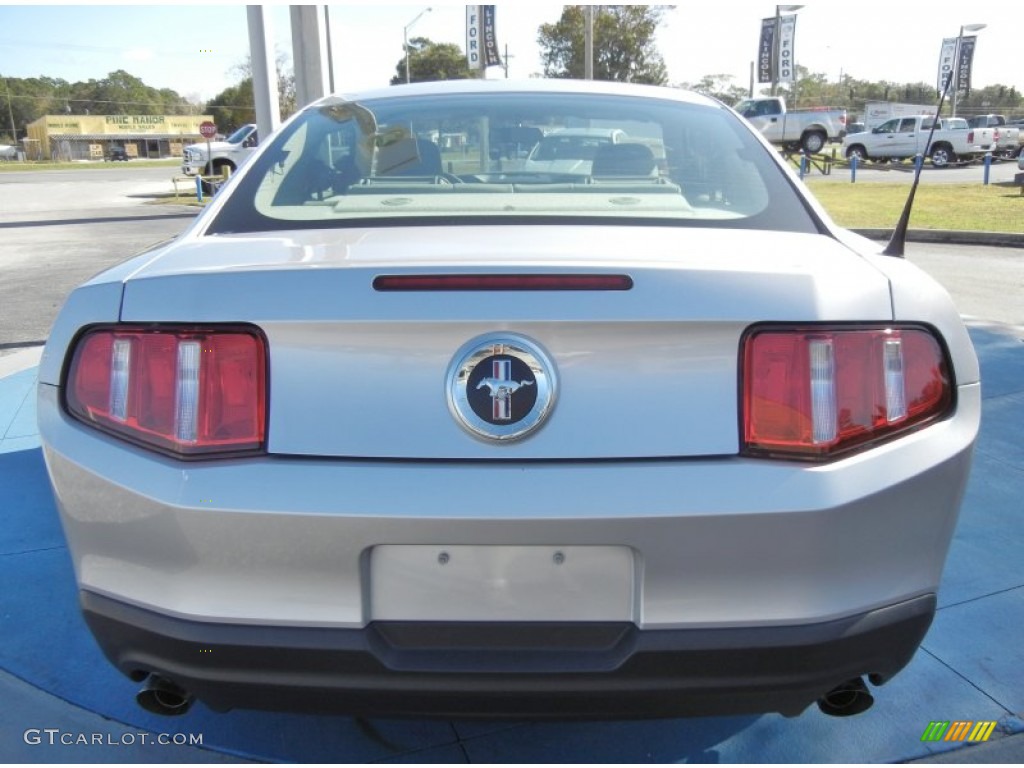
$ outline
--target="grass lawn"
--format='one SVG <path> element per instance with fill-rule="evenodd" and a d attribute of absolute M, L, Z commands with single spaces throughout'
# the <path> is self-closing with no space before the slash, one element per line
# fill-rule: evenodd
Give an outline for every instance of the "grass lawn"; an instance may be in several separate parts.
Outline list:
<path fill-rule="evenodd" d="M 965 184 L 926 183 L 918 186 L 909 226 L 913 229 L 1013 232 L 1024 232 L 1024 200 L 1018 187 L 1008 183 L 991 184 L 987 186 L 975 183 Z M 893 228 L 903 208 L 911 186 L 907 183 L 868 183 L 846 184 L 818 179 L 804 179 L 808 186 L 838 225 L 849 228 Z"/>
<path fill-rule="evenodd" d="M 910 222 L 911 229 L 961 230 L 965 231 L 1024 232 L 1024 197 L 1020 193 L 1020 188 L 1010 183 L 994 183 L 987 186 L 976 183 L 962 184 L 924 183 L 919 186 Z M 893 228 L 902 210 L 910 187 L 909 181 L 897 182 L 843 183 L 810 176 L 804 181 L 838 225 L 849 228 Z M 133 160 L 124 164 L 104 162 L 74 163 L 36 163 L 0 162 L 0 172 L 59 169 L 63 170 L 80 169 L 86 172 L 92 169 L 131 167 L 159 167 L 178 166 L 180 159 L 172 158 L 163 160 Z M 179 198 L 169 194 L 153 201 L 160 203 L 181 203 L 191 195 L 190 203 L 195 204 L 194 192 Z"/>

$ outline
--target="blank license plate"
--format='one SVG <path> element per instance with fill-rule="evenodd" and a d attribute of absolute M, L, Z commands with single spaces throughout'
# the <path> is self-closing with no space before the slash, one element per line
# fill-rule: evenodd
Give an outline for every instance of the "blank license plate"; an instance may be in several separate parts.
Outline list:
<path fill-rule="evenodd" d="M 403 621 L 633 621 L 634 560 L 630 547 L 604 546 L 549 547 L 545 546 L 467 546 L 381 545 L 372 549 L 370 561 L 372 620 Z"/>

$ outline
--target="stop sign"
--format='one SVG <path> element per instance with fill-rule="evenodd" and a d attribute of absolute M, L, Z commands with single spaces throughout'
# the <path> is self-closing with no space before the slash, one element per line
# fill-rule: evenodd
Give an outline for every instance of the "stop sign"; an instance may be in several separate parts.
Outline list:
<path fill-rule="evenodd" d="M 207 139 L 214 138 L 218 130 L 214 122 L 209 121 L 205 121 L 200 124 L 199 129 L 201 136 Z"/>

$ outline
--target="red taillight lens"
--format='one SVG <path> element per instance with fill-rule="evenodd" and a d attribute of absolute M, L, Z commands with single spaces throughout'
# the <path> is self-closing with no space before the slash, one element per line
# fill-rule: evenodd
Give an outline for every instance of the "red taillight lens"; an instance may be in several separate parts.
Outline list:
<path fill-rule="evenodd" d="M 265 433 L 266 399 L 266 359 L 264 338 L 255 331 L 111 328 L 92 331 L 81 338 L 74 351 L 65 388 L 67 408 L 76 418 L 129 439 L 184 456 L 261 449 Z"/>
<path fill-rule="evenodd" d="M 943 416 L 952 406 L 952 384 L 943 352 L 933 334 L 921 328 L 889 328 L 885 329 L 793 330 L 772 329 L 748 334 L 743 353 L 743 445 L 747 452 L 825 458 L 902 432 Z"/>

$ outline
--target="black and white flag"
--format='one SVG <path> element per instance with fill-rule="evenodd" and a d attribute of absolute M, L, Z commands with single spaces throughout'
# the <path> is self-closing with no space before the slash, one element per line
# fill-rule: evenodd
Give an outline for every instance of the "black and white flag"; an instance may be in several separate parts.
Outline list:
<path fill-rule="evenodd" d="M 958 92 L 969 96 L 973 60 L 975 48 L 976 40 L 975 36 L 961 38 L 957 69 L 957 76 L 956 85 Z"/>
<path fill-rule="evenodd" d="M 779 43 L 779 59 L 777 67 L 777 80 L 781 83 L 793 83 L 796 79 L 796 69 L 794 48 L 795 42 L 795 35 L 796 15 L 780 16 Z"/>
<path fill-rule="evenodd" d="M 472 70 L 501 65 L 495 29 L 495 6 L 491 5 L 481 6 L 471 5 L 466 7 L 466 51 L 468 67 Z"/>
<path fill-rule="evenodd" d="M 773 61 L 774 47 L 775 17 L 762 19 L 761 34 L 759 44 L 758 59 L 758 83 L 771 83 L 773 79 Z"/>
<path fill-rule="evenodd" d="M 952 77 L 955 66 L 956 50 L 957 38 L 945 38 L 942 42 L 937 79 L 937 89 L 940 95 L 945 91 L 949 80 Z"/>

